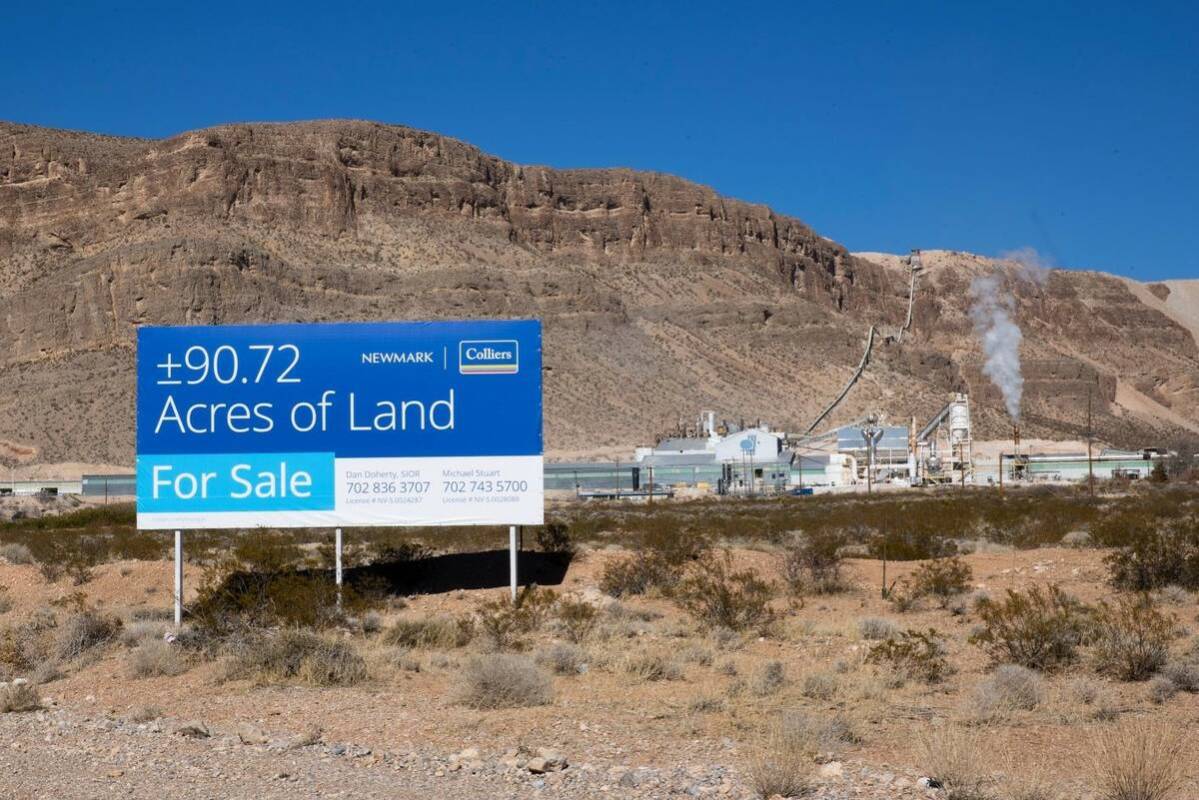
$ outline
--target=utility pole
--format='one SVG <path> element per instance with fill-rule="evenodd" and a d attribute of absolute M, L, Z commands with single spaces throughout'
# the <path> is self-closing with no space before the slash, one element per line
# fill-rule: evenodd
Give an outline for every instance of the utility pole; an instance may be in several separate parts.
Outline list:
<path fill-rule="evenodd" d="M 1087 447 L 1088 469 L 1088 481 L 1089 493 L 1092 499 L 1094 498 L 1094 489 L 1093 458 L 1092 453 L 1093 449 L 1092 406 L 1093 388 L 1088 384 L 1087 426 Z"/>

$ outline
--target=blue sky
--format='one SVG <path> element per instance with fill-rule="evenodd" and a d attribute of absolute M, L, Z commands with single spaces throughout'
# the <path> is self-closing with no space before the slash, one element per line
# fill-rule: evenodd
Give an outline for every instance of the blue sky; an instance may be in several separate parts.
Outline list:
<path fill-rule="evenodd" d="M 6 34 L 0 52 L 0 119 L 153 138 L 222 122 L 351 117 L 411 125 L 452 135 L 512 161 L 560 166 L 627 166 L 673 173 L 713 186 L 722 194 L 768 204 L 856 250 L 958 249 L 990 254 L 1031 246 L 1056 265 L 1105 269 L 1144 279 L 1199 276 L 1199 17 L 1195 3 L 777 3 L 377 3 L 64 3 L 42 10 L 27 2 L 5 11 Z"/>

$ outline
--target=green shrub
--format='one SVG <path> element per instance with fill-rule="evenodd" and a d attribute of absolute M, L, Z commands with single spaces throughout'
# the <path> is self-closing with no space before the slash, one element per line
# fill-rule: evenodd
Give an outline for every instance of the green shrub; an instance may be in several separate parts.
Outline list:
<path fill-rule="evenodd" d="M 1133 591 L 1149 591 L 1173 585 L 1192 590 L 1199 590 L 1199 523 L 1194 520 L 1178 520 L 1149 529 L 1142 529 L 1128 536 L 1128 542 L 1105 558 L 1111 583 L 1116 588 Z"/>
<path fill-rule="evenodd" d="M 571 539 L 567 525 L 559 522 L 550 522 L 535 529 L 535 538 L 537 547 L 541 552 L 559 556 L 569 556 L 574 554 L 575 547 Z"/>
<path fill-rule="evenodd" d="M 909 679 L 918 680 L 928 683 L 937 683 L 950 673 L 951 669 L 947 659 L 943 640 L 936 630 L 931 628 L 926 631 L 908 630 L 893 638 L 881 641 L 872 646 L 867 656 L 867 662 L 889 667 Z"/>
<path fill-rule="evenodd" d="M 594 605 L 583 601 L 565 599 L 559 602 L 557 606 L 557 618 L 567 638 L 572 642 L 577 644 L 582 642 L 592 634 L 598 622 L 598 612 Z"/>
<path fill-rule="evenodd" d="M 1149 596 L 1143 595 L 1136 598 L 1122 598 L 1114 605 L 1102 602 L 1094 616 L 1095 665 L 1099 671 L 1127 681 L 1146 680 L 1163 668 L 1169 659 L 1169 644 L 1177 636 L 1177 620 L 1171 615 L 1164 614 L 1155 607 Z"/>
<path fill-rule="evenodd" d="M 922 564 L 914 572 L 912 578 L 912 588 L 919 595 L 936 597 L 941 607 L 946 609 L 953 598 L 968 591 L 972 577 L 972 571 L 969 565 L 958 556 L 932 560 Z"/>
<path fill-rule="evenodd" d="M 1088 629 L 1089 615 L 1087 608 L 1066 594 L 1057 585 L 1050 585 L 1047 591 L 1035 585 L 1023 592 L 1008 590 L 1005 599 L 998 601 L 988 598 L 980 600 L 976 606 L 983 630 L 971 635 L 970 641 L 984 649 L 996 663 L 1011 663 L 1038 670 L 1050 670 L 1072 663 L 1077 657 L 1077 649 L 1085 641 Z"/>
<path fill-rule="evenodd" d="M 769 583 L 761 579 L 751 570 L 734 571 L 731 554 L 726 551 L 722 556 L 707 557 L 695 563 L 673 591 L 673 598 L 680 607 L 691 615 L 702 625 L 710 629 L 725 628 L 735 631 L 755 630 L 761 632 L 774 621 L 775 615 L 769 604 L 773 591 Z"/>
<path fill-rule="evenodd" d="M 790 535 L 784 550 L 782 571 L 785 584 L 792 596 L 799 597 L 809 594 L 828 594 L 842 591 L 847 587 L 841 572 L 843 559 L 841 549 L 846 543 L 846 538 L 841 532 L 818 530 L 809 533 L 797 532 Z"/>

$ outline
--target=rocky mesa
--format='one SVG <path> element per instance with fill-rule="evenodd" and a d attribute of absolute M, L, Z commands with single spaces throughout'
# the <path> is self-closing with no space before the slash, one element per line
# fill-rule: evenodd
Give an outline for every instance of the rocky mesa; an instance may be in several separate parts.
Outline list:
<path fill-rule="evenodd" d="M 1157 444 L 1199 425 L 1199 351 L 1189 282 L 1148 286 L 1092 271 L 1054 270 L 1044 282 L 1028 281 L 1011 265 L 961 253 L 929 252 L 912 302 L 912 328 L 898 340 L 910 301 L 906 267 L 893 256 L 852 253 L 797 220 L 676 177 L 618 169 L 560 169 L 512 164 L 448 137 L 398 126 L 350 120 L 307 123 L 227 125 L 160 140 L 129 139 L 0 123 L 0 448 L 0 456 L 30 462 L 133 463 L 134 331 L 141 324 L 500 317 L 539 317 L 545 324 L 546 445 L 551 457 L 643 443 L 708 407 L 727 417 L 760 418 L 791 430 L 804 430 L 856 369 L 871 325 L 878 331 L 869 366 L 829 422 L 848 421 L 879 410 L 895 421 L 927 417 L 958 387 L 973 393 L 982 435 L 1004 435 L 1008 425 L 998 394 L 981 372 L 981 355 L 968 313 L 970 280 L 994 272 L 1014 297 L 1026 379 L 1023 427 L 1029 436 L 1075 438 L 1081 432 L 1090 392 L 1099 436 L 1114 444 Z"/>

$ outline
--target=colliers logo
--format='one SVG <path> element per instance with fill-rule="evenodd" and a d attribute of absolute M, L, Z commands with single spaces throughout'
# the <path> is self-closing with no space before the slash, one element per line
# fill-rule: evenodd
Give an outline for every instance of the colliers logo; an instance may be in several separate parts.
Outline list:
<path fill-rule="evenodd" d="M 513 374 L 519 371 L 519 349 L 517 340 L 466 340 L 459 343 L 459 370 L 461 374 Z"/>

